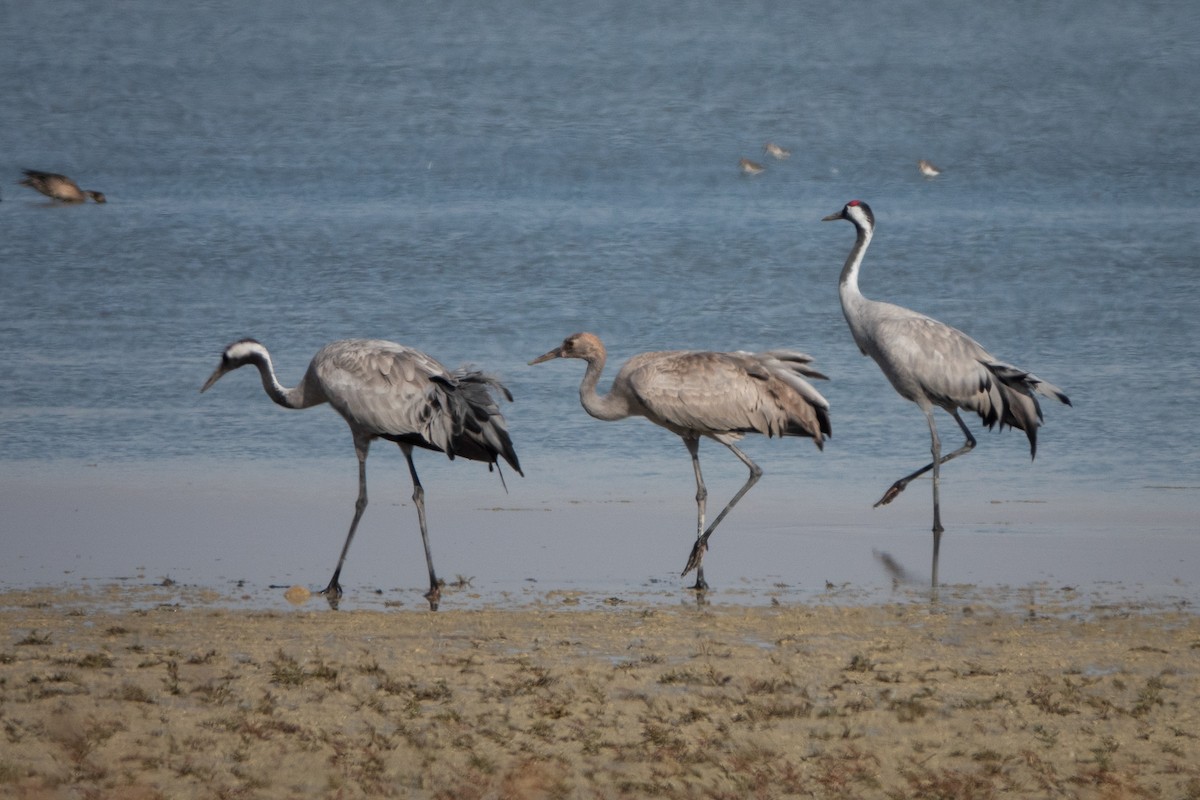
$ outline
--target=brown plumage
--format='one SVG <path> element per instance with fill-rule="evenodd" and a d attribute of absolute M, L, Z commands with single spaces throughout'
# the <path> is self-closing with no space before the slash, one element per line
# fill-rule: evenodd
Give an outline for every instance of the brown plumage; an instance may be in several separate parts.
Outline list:
<path fill-rule="evenodd" d="M 707 589 L 701 561 L 711 534 L 730 510 L 762 475 L 762 470 L 734 444 L 749 432 L 773 436 L 809 436 L 820 449 L 831 431 L 828 402 L 805 379 L 826 377 L 810 367 L 811 356 L 786 349 L 763 352 L 664 351 L 633 355 L 619 370 L 607 395 L 598 395 L 596 388 L 606 362 L 606 350 L 598 337 L 590 333 L 577 333 L 567 338 L 561 345 L 529 363 L 536 364 L 556 358 L 580 358 L 588 363 L 579 391 L 582 405 L 589 414 L 601 420 L 615 420 L 638 415 L 681 436 L 691 455 L 697 486 L 697 540 L 682 575 L 697 569 L 696 589 Z M 750 470 L 749 479 L 706 530 L 704 523 L 707 492 L 701 474 L 698 451 L 700 437 L 710 438 L 728 447 Z"/>
<path fill-rule="evenodd" d="M 64 175 L 26 169 L 22 171 L 26 177 L 18 183 L 34 189 L 42 194 L 55 200 L 67 203 L 83 203 L 90 197 L 95 203 L 106 203 L 106 198 L 101 192 L 81 189 L 74 181 Z"/>
<path fill-rule="evenodd" d="M 748 158 L 743 157 L 739 159 L 739 167 L 742 173 L 748 175 L 758 175 L 766 169 L 763 165 Z"/>

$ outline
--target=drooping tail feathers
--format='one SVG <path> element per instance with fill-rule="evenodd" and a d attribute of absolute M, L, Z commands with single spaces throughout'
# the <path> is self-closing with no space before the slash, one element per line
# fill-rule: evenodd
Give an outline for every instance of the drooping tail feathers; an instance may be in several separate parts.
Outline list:
<path fill-rule="evenodd" d="M 444 390 L 445 404 L 454 428 L 449 431 L 450 446 L 446 451 L 451 458 L 457 456 L 493 464 L 497 462 L 497 456 L 503 457 L 518 474 L 523 474 L 503 417 L 490 390 L 496 390 L 511 403 L 512 395 L 496 377 L 468 368 L 460 368 L 452 372 L 449 379 L 435 378 Z"/>
<path fill-rule="evenodd" d="M 1000 413 L 996 414 L 994 404 L 990 414 L 980 414 L 989 429 L 999 422 L 1002 429 L 1007 426 L 1025 431 L 1030 444 L 1031 458 L 1036 457 L 1037 439 L 1037 428 L 1042 424 L 1043 415 L 1034 393 L 1058 400 L 1064 404 L 1071 405 L 1069 398 L 1057 387 L 1024 370 L 1003 362 L 981 362 L 998 381 L 997 387 L 1001 396 Z"/>
<path fill-rule="evenodd" d="M 828 380 L 826 376 L 810 366 L 812 357 L 804 353 L 788 350 L 771 350 L 756 355 L 770 371 L 800 395 L 800 399 L 792 401 L 792 418 L 784 434 L 811 436 L 818 448 L 823 449 L 824 437 L 831 435 L 831 425 L 828 402 L 805 378 Z"/>

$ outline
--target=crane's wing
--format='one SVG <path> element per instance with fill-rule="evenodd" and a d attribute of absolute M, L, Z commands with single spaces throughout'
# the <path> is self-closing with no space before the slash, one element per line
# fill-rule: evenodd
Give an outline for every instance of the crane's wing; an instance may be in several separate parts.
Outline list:
<path fill-rule="evenodd" d="M 458 456 L 491 463 L 502 455 L 519 474 L 521 470 L 504 422 L 490 390 L 497 390 L 511 400 L 511 394 L 494 378 L 470 369 L 449 371 L 435 359 L 418 350 L 383 340 L 344 340 L 324 347 L 312 362 L 329 402 L 352 426 L 374 436 L 445 452 L 451 458 Z"/>
<path fill-rule="evenodd" d="M 808 356 L 784 351 L 764 354 L 682 351 L 635 355 L 622 369 L 614 383 L 614 391 L 628 391 L 643 407 L 648 418 L 680 433 L 690 432 L 711 435 L 757 432 L 769 435 L 810 435 L 819 441 L 823 430 L 828 433 L 828 419 L 822 424 L 815 409 L 827 410 L 828 404 L 800 375 L 820 375 L 807 366 Z M 796 372 L 794 366 L 801 366 L 806 372 Z"/>
<path fill-rule="evenodd" d="M 983 347 L 961 331 L 931 318 L 901 309 L 906 314 L 894 313 L 879 319 L 873 328 L 867 350 L 879 363 L 883 371 L 901 395 L 914 402 L 923 395 L 936 405 L 948 408 L 961 406 L 982 413 L 993 377 L 982 363 L 995 360 Z"/>
<path fill-rule="evenodd" d="M 1061 390 L 1027 371 L 997 360 L 977 342 L 958 329 L 924 316 L 910 312 L 879 320 L 873 331 L 872 349 L 879 353 L 876 359 L 896 390 L 907 399 L 915 401 L 922 395 L 932 403 L 948 410 L 961 407 L 977 413 L 989 429 L 998 423 L 1025 431 L 1029 440 L 1032 454 L 1036 454 L 1036 430 L 1044 418 L 1034 392 L 1070 405 L 1070 401 Z"/>
<path fill-rule="evenodd" d="M 343 340 L 326 345 L 314 358 L 309 370 L 315 373 L 330 403 L 350 424 L 376 436 L 406 437 L 417 435 L 440 447 L 449 444 L 449 436 L 434 422 L 441 407 L 440 389 L 434 378 L 451 379 L 450 373 L 438 362 L 420 351 L 397 344 L 380 340 Z"/>

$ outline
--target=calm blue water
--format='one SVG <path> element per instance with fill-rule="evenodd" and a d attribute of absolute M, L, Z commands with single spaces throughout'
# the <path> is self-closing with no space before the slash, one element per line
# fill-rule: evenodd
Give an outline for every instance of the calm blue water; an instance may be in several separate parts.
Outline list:
<path fill-rule="evenodd" d="M 289 414 L 268 402 L 252 372 L 229 376 L 202 398 L 197 391 L 228 341 L 251 334 L 271 347 L 283 382 L 294 383 L 321 344 L 350 335 L 388 338 L 421 348 L 452 366 L 468 361 L 501 375 L 517 397 L 507 414 L 527 478 L 510 477 L 507 496 L 481 468 L 423 458 L 425 483 L 458 503 L 558 508 L 563 502 L 678 500 L 678 529 L 652 537 L 681 562 L 692 526 L 691 471 L 679 440 L 642 422 L 597 423 L 577 405 L 578 361 L 525 366 L 577 329 L 601 334 L 616 361 L 642 349 L 797 347 L 815 355 L 834 414 L 834 438 L 822 454 L 805 442 L 750 442 L 748 449 L 768 474 L 730 520 L 758 505 L 804 525 L 809 505 L 831 526 L 864 518 L 927 557 L 928 484 L 916 484 L 893 509 L 869 510 L 885 487 L 928 455 L 925 421 L 854 348 L 837 304 L 836 277 L 854 236 L 849 224 L 818 222 L 856 196 L 874 206 L 879 229 L 862 274 L 865 294 L 915 307 L 965 329 L 996 354 L 1062 386 L 1076 406 L 1049 408 L 1033 466 L 1021 434 L 983 434 L 976 452 L 947 469 L 949 501 L 965 504 L 958 518 L 982 535 L 1011 523 L 988 503 L 1059 503 L 1044 519 L 1122 519 L 1123 509 L 1147 509 L 1125 532 L 1191 532 L 1190 512 L 1200 513 L 1200 441 L 1191 417 L 1200 399 L 1200 105 L 1200 19 L 1187 3 L 1066 2 L 1049 8 L 906 1 L 879 6 L 777 3 L 446 2 L 293 2 L 162 4 L 134 0 L 109 3 L 0 4 L 0 522 L 6 547 L 22 555 L 0 567 L 0 586 L 36 580 L 58 565 L 45 518 L 69 529 L 71 558 L 128 552 L 152 526 L 156 568 L 187 569 L 170 543 L 205 513 L 142 515 L 137 487 L 237 486 L 267 504 L 289 481 L 336 481 L 327 528 L 314 534 L 322 574 L 335 554 L 353 497 L 354 461 L 346 426 L 328 409 Z M 408 517 L 406 477 L 394 448 L 375 447 L 377 530 L 404 528 L 397 558 L 420 555 Z M 109 196 L 106 206 L 53 207 L 17 183 L 22 166 L 64 172 Z M 49 507 L 98 480 L 97 507 L 126 509 L 96 529 L 54 518 Z M 703 452 L 715 504 L 738 487 L 745 470 L 711 443 Z M 455 560 L 455 533 L 434 526 L 439 559 Z M 751 179 L 738 173 L 740 156 L 762 160 L 768 171 Z M 787 162 L 764 156 L 767 139 L 793 150 Z M 917 174 L 918 157 L 944 168 L 935 181 Z M 1200 579 L 1200 554 L 1173 577 Z M 282 550 L 294 531 L 260 531 Z M 519 526 L 500 516 L 494 535 Z"/>

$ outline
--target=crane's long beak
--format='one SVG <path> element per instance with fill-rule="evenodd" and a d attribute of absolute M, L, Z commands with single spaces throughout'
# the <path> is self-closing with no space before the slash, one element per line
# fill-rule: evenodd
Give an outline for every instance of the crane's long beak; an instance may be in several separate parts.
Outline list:
<path fill-rule="evenodd" d="M 528 365 L 535 365 L 556 358 L 562 357 L 562 348 L 560 346 L 530 361 Z"/>
<path fill-rule="evenodd" d="M 206 381 L 200 390 L 201 394 L 202 393 L 209 389 L 220 378 L 228 371 L 222 363 L 214 371 Z"/>
<path fill-rule="evenodd" d="M 845 218 L 842 210 L 833 214 L 831 214 L 822 218 L 822 221 L 832 221 L 837 220 Z"/>

